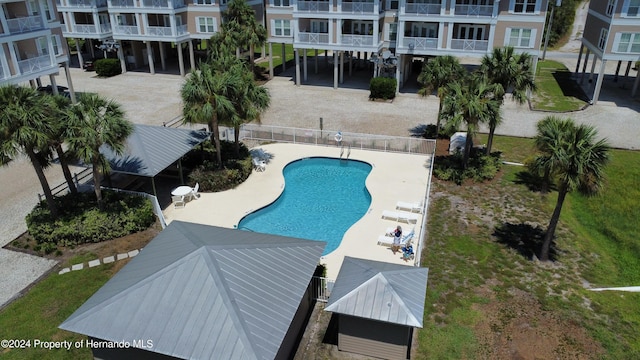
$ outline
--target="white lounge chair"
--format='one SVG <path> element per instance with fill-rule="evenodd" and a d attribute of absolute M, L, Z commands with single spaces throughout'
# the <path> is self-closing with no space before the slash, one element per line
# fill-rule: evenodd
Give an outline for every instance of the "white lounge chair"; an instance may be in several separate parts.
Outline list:
<path fill-rule="evenodd" d="M 378 245 L 387 246 L 392 246 L 393 244 L 394 237 L 390 236 L 386 236 L 386 234 L 384 235 L 379 237 L 378 241 Z M 415 229 L 413 229 L 405 235 L 402 236 L 399 246 L 403 246 L 408 243 L 412 239 L 415 234 Z"/>
<path fill-rule="evenodd" d="M 385 210 L 382 214 L 382 218 L 385 219 L 394 220 L 399 222 L 402 221 L 407 223 L 416 222 L 418 221 L 419 215 L 414 213 L 410 213 L 399 211 L 393 211 Z"/>
<path fill-rule="evenodd" d="M 422 211 L 422 202 L 408 202 L 398 201 L 396 205 L 396 209 L 405 210 L 412 212 L 416 212 L 421 213 Z"/>
<path fill-rule="evenodd" d="M 172 201 L 174 205 L 174 208 L 184 208 L 185 206 L 184 196 L 172 196 Z"/>
<path fill-rule="evenodd" d="M 261 160 L 255 157 L 253 157 L 252 160 L 254 166 L 254 170 L 255 170 L 258 172 L 263 172 L 266 168 L 266 162 L 265 164 L 264 160 Z"/>
<path fill-rule="evenodd" d="M 199 192 L 198 194 L 199 188 L 199 183 L 196 183 L 195 187 L 193 189 L 192 187 L 192 192 L 190 194 L 191 197 L 195 199 L 198 199 L 199 197 Z"/>

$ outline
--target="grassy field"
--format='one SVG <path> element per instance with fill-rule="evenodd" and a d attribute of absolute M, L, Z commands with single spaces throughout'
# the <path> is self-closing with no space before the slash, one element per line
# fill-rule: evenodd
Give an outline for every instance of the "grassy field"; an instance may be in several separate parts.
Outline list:
<path fill-rule="evenodd" d="M 113 275 L 114 268 L 113 264 L 108 264 L 60 275 L 53 273 L 33 287 L 26 296 L 13 302 L 0 313 L 0 339 L 18 339 L 31 340 L 31 347 L 22 349 L 0 349 L 0 359 L 88 359 L 92 358 L 91 350 L 83 346 L 78 349 L 74 347 L 69 351 L 65 349 L 46 349 L 42 347 L 35 348 L 34 340 L 49 341 L 83 341 L 86 337 L 56 328 L 78 308 Z M 87 254 L 72 259 L 69 263 L 73 264 L 94 259 L 95 255 Z"/>
<path fill-rule="evenodd" d="M 503 152 L 503 160 L 511 162 L 519 162 L 521 163 L 531 156 L 534 150 L 534 146 L 533 139 L 525 138 L 521 138 L 506 136 L 494 135 L 494 138 L 492 148 L 492 152 L 499 151 Z M 478 134 L 476 137 L 479 144 L 486 144 L 488 136 L 487 134 Z"/>
<path fill-rule="evenodd" d="M 274 69 L 282 65 L 282 44 L 278 43 L 274 43 L 272 47 L 273 51 L 274 58 L 273 59 L 273 63 Z M 286 62 L 294 60 L 294 56 L 293 45 L 289 44 L 285 44 L 285 52 Z M 257 64 L 264 69 L 269 69 L 269 61 L 264 61 Z M 315 50 L 311 49 L 306 50 L 308 56 L 315 56 Z M 319 54 L 323 54 L 323 52 L 319 50 Z M 268 52 L 268 46 L 267 49 Z"/>
<path fill-rule="evenodd" d="M 548 264 L 531 260 L 542 237 L 555 203 L 556 192 L 546 195 L 530 191 L 522 182 L 521 167 L 506 166 L 501 178 L 490 183 L 458 186 L 438 181 L 433 183 L 427 243 L 422 263 L 430 268 L 424 328 L 419 331 L 418 358 L 443 359 L 476 358 L 509 359 L 535 350 L 538 358 L 597 358 L 620 359 L 640 358 L 640 293 L 590 292 L 583 287 L 584 280 L 592 287 L 607 286 L 628 286 L 640 284 L 640 232 L 637 227 L 637 216 L 640 212 L 640 152 L 613 150 L 611 163 L 607 169 L 607 185 L 600 195 L 593 197 L 571 194 L 566 200 L 557 234 L 555 251 L 556 261 Z M 531 139 L 496 137 L 495 149 L 504 151 L 504 159 L 521 162 L 531 154 Z"/>
<path fill-rule="evenodd" d="M 575 111 L 583 108 L 586 104 L 587 99 L 580 87 L 571 78 L 571 72 L 562 64 L 558 62 L 550 60 L 539 61 L 536 71 L 535 83 L 538 89 L 533 96 L 532 101 L 532 109 L 559 112 Z"/>

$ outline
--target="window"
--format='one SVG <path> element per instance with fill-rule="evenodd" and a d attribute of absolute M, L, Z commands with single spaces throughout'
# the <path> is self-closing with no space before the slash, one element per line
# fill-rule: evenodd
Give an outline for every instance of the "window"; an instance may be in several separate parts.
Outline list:
<path fill-rule="evenodd" d="M 40 15 L 38 3 L 36 0 L 28 0 L 26 4 L 27 5 L 27 9 L 29 16 Z"/>
<path fill-rule="evenodd" d="M 194 0 L 194 2 L 193 3 L 197 5 L 212 5 L 214 4 L 214 0 Z"/>
<path fill-rule="evenodd" d="M 629 2 L 625 3 L 626 7 L 626 16 L 632 17 L 636 17 L 639 15 L 640 9 L 640 0 L 629 0 L 627 1 Z M 622 12 L 625 13 L 625 11 Z"/>
<path fill-rule="evenodd" d="M 56 20 L 56 16 L 51 3 L 50 4 L 50 0 L 46 0 L 42 2 L 43 6 L 43 9 L 48 21 L 54 21 Z"/>
<path fill-rule="evenodd" d="M 214 33 L 216 29 L 215 18 L 211 17 L 197 17 L 197 32 L 200 33 Z"/>
<path fill-rule="evenodd" d="M 609 0 L 608 3 L 606 11 L 606 15 L 608 16 L 612 16 L 615 5 L 616 0 Z"/>
<path fill-rule="evenodd" d="M 276 7 L 286 7 L 290 6 L 290 0 L 273 0 L 272 4 Z"/>
<path fill-rule="evenodd" d="M 397 10 L 399 5 L 399 0 L 386 0 L 386 10 Z"/>
<path fill-rule="evenodd" d="M 328 33 L 328 23 L 329 22 L 325 21 L 312 20 L 311 23 L 311 32 L 314 33 Z"/>
<path fill-rule="evenodd" d="M 622 33 L 618 35 L 619 39 L 618 44 L 614 48 L 616 52 L 627 53 L 640 53 L 640 33 Z"/>
<path fill-rule="evenodd" d="M 291 31 L 290 20 L 286 20 L 276 19 L 278 20 L 274 20 L 273 35 L 274 36 L 291 36 Z"/>
<path fill-rule="evenodd" d="M 506 45 L 512 46 L 518 48 L 533 48 L 533 43 L 535 39 L 533 35 L 534 31 L 531 29 L 527 29 L 511 28 Z"/>
<path fill-rule="evenodd" d="M 603 28 L 602 30 L 601 28 L 600 37 L 598 43 L 598 48 L 602 50 L 604 50 L 604 49 L 606 45 L 608 34 L 608 30 Z"/>
<path fill-rule="evenodd" d="M 396 23 L 389 24 L 388 40 L 391 41 L 396 41 L 397 39 L 397 28 L 398 24 Z"/>
<path fill-rule="evenodd" d="M 514 12 L 517 13 L 535 13 L 536 11 L 536 0 L 515 0 Z"/>
<path fill-rule="evenodd" d="M 40 56 L 47 55 L 49 54 L 49 49 L 48 44 L 47 37 L 40 37 L 36 39 L 36 43 L 39 57 Z"/>
<path fill-rule="evenodd" d="M 62 43 L 59 35 L 52 35 L 52 42 L 54 53 L 57 56 L 63 55 L 63 52 Z"/>

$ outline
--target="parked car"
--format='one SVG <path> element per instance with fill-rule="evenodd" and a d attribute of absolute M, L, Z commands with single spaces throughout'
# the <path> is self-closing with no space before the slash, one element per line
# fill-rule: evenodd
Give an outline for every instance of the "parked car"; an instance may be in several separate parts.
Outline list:
<path fill-rule="evenodd" d="M 84 60 L 83 69 L 86 71 L 94 71 L 94 60 L 86 60 L 85 62 Z"/>

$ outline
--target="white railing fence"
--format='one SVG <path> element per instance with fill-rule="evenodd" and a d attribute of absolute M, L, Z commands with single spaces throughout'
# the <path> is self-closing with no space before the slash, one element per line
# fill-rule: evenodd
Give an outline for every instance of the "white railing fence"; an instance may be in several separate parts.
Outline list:
<path fill-rule="evenodd" d="M 327 302 L 328 300 L 335 282 L 335 280 L 330 279 L 323 277 L 319 277 L 313 276 L 311 282 L 311 295 L 314 300 L 321 302 Z"/>
<path fill-rule="evenodd" d="M 153 195 L 144 192 L 140 192 L 120 189 L 101 186 L 101 189 L 106 190 L 125 193 L 137 196 L 145 197 L 151 202 L 154 214 L 157 216 L 163 229 L 166 228 L 167 224 L 163 214 L 162 209 L 159 204 L 157 197 Z"/>
<path fill-rule="evenodd" d="M 379 135 L 345 132 L 340 132 L 340 136 L 337 136 L 338 131 L 332 130 L 320 130 L 285 127 L 251 124 L 245 124 L 241 129 L 240 138 L 250 140 L 306 144 L 325 146 L 345 146 L 355 149 L 372 150 L 376 151 L 431 155 L 435 154 L 435 140 L 418 138 L 402 137 Z"/>

